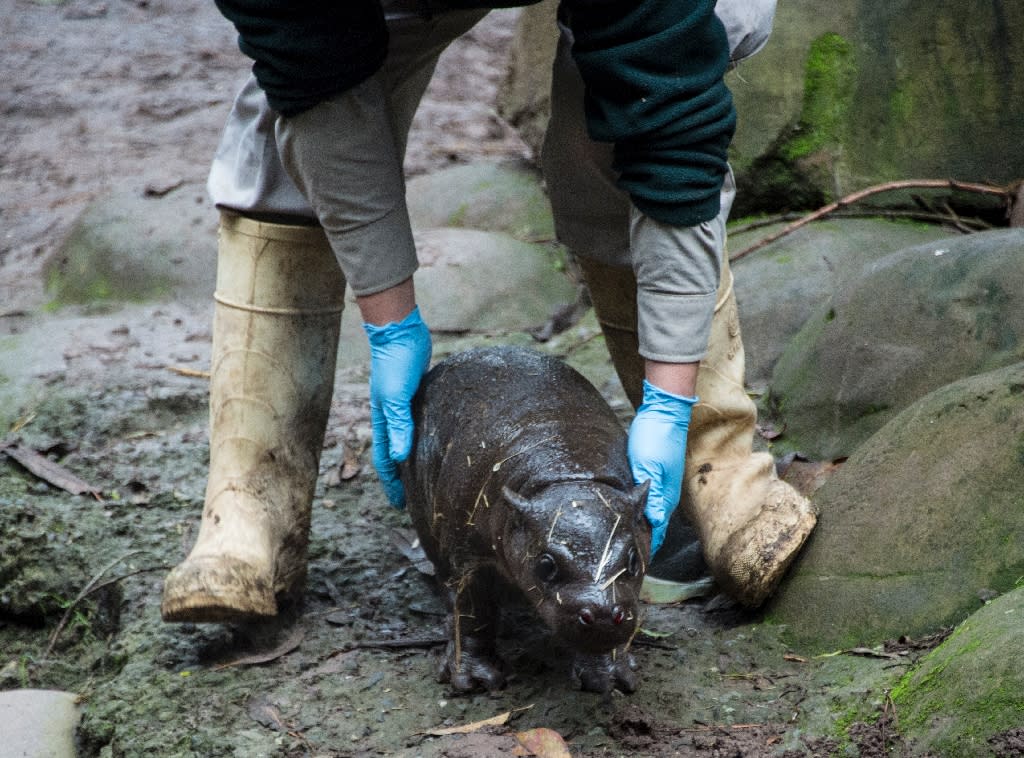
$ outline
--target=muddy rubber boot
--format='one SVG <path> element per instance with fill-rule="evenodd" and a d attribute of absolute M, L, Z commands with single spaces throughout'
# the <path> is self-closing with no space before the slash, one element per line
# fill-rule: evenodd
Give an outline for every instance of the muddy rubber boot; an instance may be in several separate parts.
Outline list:
<path fill-rule="evenodd" d="M 688 433 L 687 455 L 681 506 L 699 535 L 707 565 L 721 589 L 746 606 L 757 607 L 768 598 L 816 524 L 816 514 L 811 503 L 788 484 L 778 479 L 771 454 L 752 452 L 757 408 L 744 389 L 744 355 L 731 272 L 726 262 L 723 269 L 707 353 L 701 364 L 695 392 L 701 401 L 694 407 Z M 636 327 L 636 285 L 632 270 L 578 259 L 614 365 L 630 401 L 637 407 L 642 397 L 643 359 L 639 354 Z"/>
<path fill-rule="evenodd" d="M 276 616 L 279 600 L 300 595 L 305 582 L 310 513 L 332 394 L 345 281 L 321 227 L 266 223 L 226 213 L 221 216 L 211 364 L 210 405 L 210 468 L 199 535 L 189 557 L 170 572 L 165 581 L 161 611 L 165 622 L 217 622 L 244 621 Z"/>

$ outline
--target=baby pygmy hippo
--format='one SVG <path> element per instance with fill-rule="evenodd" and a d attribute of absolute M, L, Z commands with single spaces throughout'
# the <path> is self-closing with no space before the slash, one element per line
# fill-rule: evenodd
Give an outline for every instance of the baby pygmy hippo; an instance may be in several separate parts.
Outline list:
<path fill-rule="evenodd" d="M 615 688 L 631 693 L 637 686 L 636 664 L 628 649 L 640 623 L 639 594 L 650 549 L 650 526 L 643 514 L 648 485 L 635 486 L 628 461 L 626 431 L 603 398 L 585 378 L 562 362 L 530 350 L 508 347 L 477 349 L 453 355 L 435 366 L 425 377 L 414 402 L 416 441 L 402 472 L 410 517 L 448 595 L 450 640 L 439 678 L 459 691 L 500 688 L 505 682 L 494 647 L 502 585 L 514 587 L 523 595 L 558 640 L 574 652 L 572 677 L 583 689 L 605 693 Z"/>

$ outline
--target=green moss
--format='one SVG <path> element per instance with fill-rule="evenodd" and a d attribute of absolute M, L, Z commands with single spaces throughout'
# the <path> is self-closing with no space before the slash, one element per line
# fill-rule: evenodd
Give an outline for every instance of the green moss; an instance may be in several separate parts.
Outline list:
<path fill-rule="evenodd" d="M 463 203 L 448 217 L 448 225 L 454 227 L 461 227 L 465 226 L 466 219 L 469 208 L 469 203 Z"/>
<path fill-rule="evenodd" d="M 783 156 L 790 160 L 796 160 L 840 141 L 854 93 L 857 69 L 853 45 L 839 34 L 828 33 L 812 41 L 806 64 L 803 107 L 798 130 L 783 150 Z"/>
<path fill-rule="evenodd" d="M 970 714 L 969 718 L 958 719 L 956 728 L 937 735 L 928 747 L 942 755 L 963 754 L 964 745 L 984 742 L 990 735 L 1016 724 L 1024 710 L 1024 700 L 1014 676 L 1010 675 L 993 687 L 972 685 L 977 669 L 976 659 L 1007 638 L 1005 629 L 991 628 L 991 623 L 972 618 L 960 625 L 948 639 L 925 658 L 918 667 L 905 674 L 891 691 L 892 700 L 900 711 L 902 724 L 909 734 L 918 731 L 927 732 L 941 719 L 950 713 Z"/>
<path fill-rule="evenodd" d="M 906 123 L 910 121 L 914 109 L 913 104 L 913 96 L 906 90 L 898 87 L 893 89 L 890 95 L 890 114 L 894 123 Z"/>

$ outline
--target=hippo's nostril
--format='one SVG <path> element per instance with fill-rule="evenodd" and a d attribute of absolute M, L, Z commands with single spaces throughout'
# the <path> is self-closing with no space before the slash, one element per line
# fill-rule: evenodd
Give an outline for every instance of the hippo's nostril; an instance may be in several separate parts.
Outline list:
<path fill-rule="evenodd" d="M 617 625 L 621 625 L 626 617 L 624 612 L 620 607 L 616 607 L 613 612 L 613 623 Z"/>
<path fill-rule="evenodd" d="M 592 611 L 587 608 L 583 608 L 578 615 L 580 623 L 584 625 L 592 625 L 594 622 L 594 616 Z"/>

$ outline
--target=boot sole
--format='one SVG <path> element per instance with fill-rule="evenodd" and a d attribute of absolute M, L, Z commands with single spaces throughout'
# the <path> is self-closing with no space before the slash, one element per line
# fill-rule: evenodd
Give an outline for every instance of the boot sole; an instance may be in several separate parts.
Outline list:
<path fill-rule="evenodd" d="M 277 602 L 270 583 L 263 578 L 247 563 L 229 558 L 200 558 L 189 560 L 172 570 L 165 581 L 161 610 L 162 619 L 166 622 L 226 623 L 252 621 L 276 616 L 278 612 Z"/>

